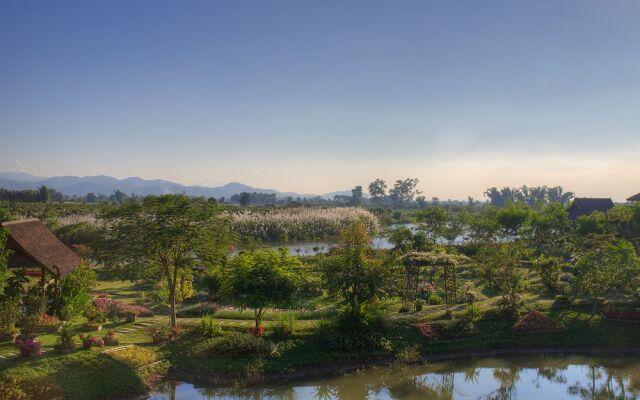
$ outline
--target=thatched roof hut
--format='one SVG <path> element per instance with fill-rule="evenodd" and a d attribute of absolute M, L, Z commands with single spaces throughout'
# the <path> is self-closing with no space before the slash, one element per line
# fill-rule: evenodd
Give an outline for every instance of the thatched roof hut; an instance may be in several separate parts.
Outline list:
<path fill-rule="evenodd" d="M 9 268 L 31 268 L 38 267 L 52 274 L 54 278 L 59 279 L 63 278 L 70 272 L 76 269 L 82 263 L 82 259 L 72 250 L 62 242 L 38 219 L 29 219 L 1 223 L 8 233 L 7 246 L 12 252 L 9 258 Z"/>
<path fill-rule="evenodd" d="M 640 193 L 638 193 L 626 199 L 627 201 L 632 202 L 640 202 Z"/>
<path fill-rule="evenodd" d="M 611 198 L 575 198 L 572 203 L 568 210 L 570 219 L 574 220 L 583 215 L 589 215 L 597 211 L 601 212 L 605 212 L 609 210 L 615 206 Z"/>

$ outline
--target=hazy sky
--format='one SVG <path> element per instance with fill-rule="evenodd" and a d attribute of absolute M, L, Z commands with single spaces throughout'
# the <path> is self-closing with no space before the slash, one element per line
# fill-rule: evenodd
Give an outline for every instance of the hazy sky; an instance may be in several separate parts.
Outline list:
<path fill-rule="evenodd" d="M 162 178 L 185 183 L 217 184 L 238 181 L 260 187 L 316 193 L 346 189 L 379 178 L 419 177 L 424 195 L 444 198 L 480 197 L 486 187 L 508 185 L 561 185 L 584 196 L 611 196 L 619 200 L 640 191 L 640 1 L 539 0 L 523 1 L 354 1 L 342 0 L 308 1 L 50 1 L 0 0 L 0 171 L 22 171 L 44 176 L 106 174 L 118 177 Z"/>

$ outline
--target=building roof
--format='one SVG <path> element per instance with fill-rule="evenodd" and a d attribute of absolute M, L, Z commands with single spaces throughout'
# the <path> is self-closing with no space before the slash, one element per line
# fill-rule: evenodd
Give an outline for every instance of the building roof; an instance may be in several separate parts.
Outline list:
<path fill-rule="evenodd" d="M 575 198 L 569 208 L 569 215 L 570 219 L 576 219 L 580 216 L 585 215 L 589 215 L 594 212 L 598 211 L 601 212 L 605 212 L 609 210 L 615 206 L 611 198 Z"/>
<path fill-rule="evenodd" d="M 626 199 L 626 200 L 631 202 L 640 201 L 640 193 L 638 193 Z"/>
<path fill-rule="evenodd" d="M 8 232 L 8 239 L 7 246 L 13 250 L 9 262 L 10 266 L 30 266 L 26 263 L 30 262 L 46 269 L 54 275 L 61 278 L 78 267 L 82 263 L 82 259 L 72 250 L 61 241 L 38 219 L 27 219 L 2 223 L 2 225 Z"/>

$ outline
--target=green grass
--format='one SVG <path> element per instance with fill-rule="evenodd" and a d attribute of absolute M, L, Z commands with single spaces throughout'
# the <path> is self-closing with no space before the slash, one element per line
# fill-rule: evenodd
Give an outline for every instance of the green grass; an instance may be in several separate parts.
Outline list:
<path fill-rule="evenodd" d="M 386 357 L 411 345 L 418 345 L 423 356 L 427 358 L 450 353 L 467 353 L 484 350 L 530 348 L 554 348 L 577 349 L 595 347 L 640 347 L 640 324 L 634 323 L 602 320 L 599 316 L 591 316 L 589 305 L 556 305 L 552 298 L 537 290 L 531 290 L 525 297 L 526 308 L 542 310 L 566 326 L 563 332 L 517 335 L 512 332 L 512 322 L 496 313 L 495 297 L 482 296 L 477 303 L 484 316 L 477 324 L 477 334 L 470 338 L 429 342 L 411 325 L 419 321 L 437 322 L 443 319 L 446 310 L 452 310 L 455 319 L 465 311 L 465 305 L 429 305 L 419 312 L 398 313 L 402 301 L 392 300 L 384 304 L 391 323 L 387 336 L 391 344 L 392 351 L 348 352 L 330 351 L 313 336 L 318 319 L 336 314 L 335 306 L 326 306 L 315 311 L 296 311 L 295 337 L 284 340 L 270 338 L 270 329 L 279 312 L 270 311 L 263 324 L 267 331 L 267 339 L 277 342 L 280 357 L 267 359 L 264 368 L 265 374 L 285 375 L 292 372 L 318 367 L 332 367 L 348 361 L 368 361 L 377 357 Z M 64 399 L 109 398 L 128 397 L 145 392 L 149 371 L 141 372 L 95 349 L 89 350 L 79 349 L 70 354 L 62 355 L 51 349 L 59 336 L 54 333 L 42 333 L 39 337 L 46 352 L 43 356 L 24 359 L 14 355 L 0 360 L 0 372 L 17 379 L 27 388 L 46 392 L 42 398 L 51 398 L 62 395 Z M 167 314 L 138 319 L 135 323 L 105 324 L 101 332 L 91 332 L 95 336 L 103 337 L 109 328 L 118 331 L 121 345 L 136 344 L 157 353 L 159 358 L 166 360 L 160 367 L 174 366 L 188 374 L 208 380 L 234 377 L 241 383 L 248 365 L 254 361 L 254 357 L 204 357 L 192 354 L 193 349 L 206 340 L 199 337 L 195 328 L 200 324 L 200 317 L 178 318 L 178 324 L 186 328 L 188 332 L 178 340 L 161 347 L 153 346 L 148 332 L 150 326 L 166 326 L 170 323 Z M 225 330 L 245 331 L 253 327 L 253 311 L 247 310 L 224 309 L 213 315 Z M 100 281 L 94 292 L 107 294 L 120 301 L 134 303 L 136 294 L 141 288 L 128 281 Z M 0 355 L 5 356 L 18 351 L 10 343 L 0 343 Z M 82 333 L 83 316 L 72 320 L 71 331 L 77 334 Z M 482 289 L 478 282 L 476 290 Z"/>
<path fill-rule="evenodd" d="M 32 393 L 44 390 L 47 397 L 54 397 L 63 393 L 65 399 L 103 399 L 130 396 L 144 393 L 146 389 L 143 375 L 126 364 L 107 355 L 90 350 L 79 350 L 71 354 L 63 355 L 48 354 L 41 357 L 24 360 L 13 359 L 3 366 L 3 374 L 16 378 L 25 383 Z"/>

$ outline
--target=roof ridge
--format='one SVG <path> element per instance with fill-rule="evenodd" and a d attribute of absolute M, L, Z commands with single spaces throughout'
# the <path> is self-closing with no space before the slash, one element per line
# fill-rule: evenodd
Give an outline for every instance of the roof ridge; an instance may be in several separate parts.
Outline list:
<path fill-rule="evenodd" d="M 34 222 L 36 221 L 41 222 L 40 219 L 36 218 L 29 218 L 27 219 L 23 219 L 19 220 L 2 222 L 1 225 L 3 226 L 12 225 L 29 222 Z"/>

